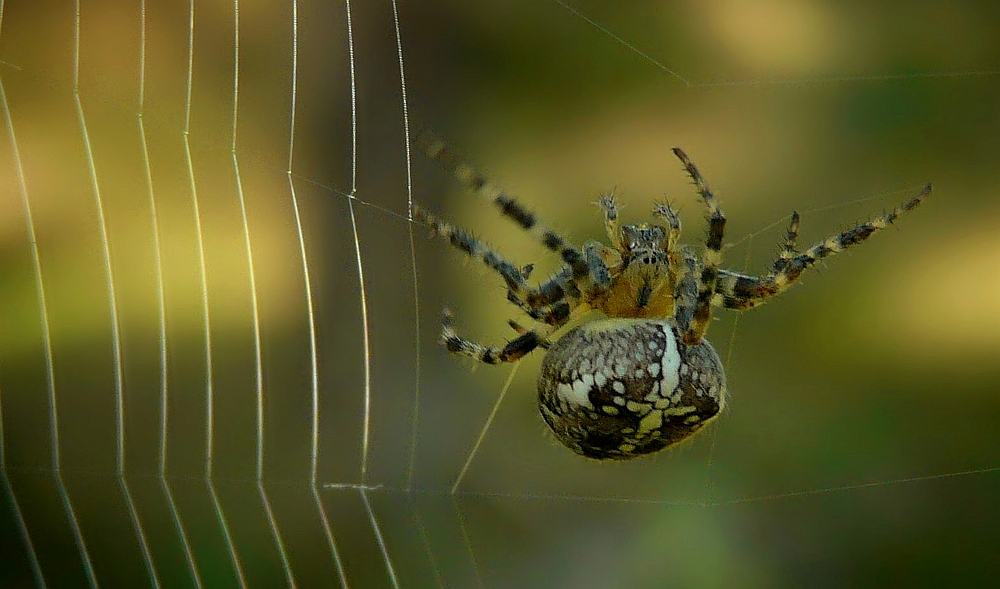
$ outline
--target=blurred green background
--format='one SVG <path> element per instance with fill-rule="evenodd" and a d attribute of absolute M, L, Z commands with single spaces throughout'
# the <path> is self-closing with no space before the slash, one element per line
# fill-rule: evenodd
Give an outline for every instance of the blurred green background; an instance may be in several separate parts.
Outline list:
<path fill-rule="evenodd" d="M 0 401 L 5 499 L 0 505 L 0 584 L 136 586 L 334 586 L 345 579 L 350 587 L 759 587 L 994 586 L 1000 579 L 1000 96 L 1000 9 L 991 2 L 819 2 L 804 0 L 606 3 L 590 1 L 281 2 L 246 3 L 4 2 L 0 29 L 0 76 L 6 141 L 0 141 Z M 533 398 L 540 353 L 510 368 L 470 367 L 436 345 L 440 309 L 452 307 L 464 334 L 491 343 L 510 336 L 505 320 L 517 317 L 497 279 L 407 221 L 411 199 L 472 230 L 541 277 L 558 262 L 406 144 L 424 126 L 441 135 L 461 154 L 578 243 L 604 234 L 594 200 L 614 188 L 627 222 L 645 221 L 654 199 L 667 198 L 681 209 L 686 244 L 704 236 L 702 210 L 669 147 L 683 146 L 715 189 L 728 216 L 726 266 L 758 273 L 771 263 L 790 211 L 802 213 L 801 243 L 811 243 L 902 202 L 931 180 L 935 191 L 922 207 L 861 247 L 828 260 L 779 300 L 744 315 L 719 312 L 709 335 L 727 364 L 731 397 L 727 414 L 706 433 L 677 449 L 622 465 L 584 461 L 546 433 Z M 509 377 L 506 395 L 454 494 L 450 492 Z"/>

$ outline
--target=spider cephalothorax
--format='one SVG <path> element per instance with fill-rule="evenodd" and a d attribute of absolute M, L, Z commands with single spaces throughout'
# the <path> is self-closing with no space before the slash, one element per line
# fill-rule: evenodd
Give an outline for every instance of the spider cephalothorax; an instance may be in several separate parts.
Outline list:
<path fill-rule="evenodd" d="M 553 231 L 540 225 L 532 213 L 454 156 L 440 140 L 423 136 L 422 148 L 468 187 L 497 206 L 501 213 L 535 236 L 548 249 L 562 257 L 564 267 L 538 286 L 528 284 L 532 266 L 518 267 L 464 230 L 453 226 L 416 206 L 413 214 L 456 247 L 495 271 L 506 281 L 508 299 L 544 326 L 528 330 L 511 320 L 510 324 L 520 335 L 501 347 L 483 346 L 455 333 L 451 313 L 445 312 L 441 340 L 448 350 L 491 364 L 516 361 L 539 346 L 547 349 L 538 383 L 539 407 L 544 419 L 561 442 L 581 455 L 603 459 L 627 459 L 656 451 L 686 439 L 720 414 L 726 401 L 726 377 L 717 353 L 704 337 L 710 323 L 712 308 L 749 309 L 784 291 L 819 260 L 861 242 L 919 204 L 931 191 L 929 183 L 920 193 L 891 212 L 829 238 L 799 253 L 795 248 L 800 216 L 792 213 L 783 248 L 767 274 L 755 277 L 719 268 L 726 220 L 713 194 L 695 166 L 680 148 L 673 148 L 708 211 L 708 234 L 702 253 L 678 245 L 681 222 L 669 204 L 656 203 L 651 214 L 663 224 L 619 225 L 617 204 L 611 195 L 603 196 L 597 203 L 603 212 L 610 247 L 590 240 L 580 250 Z M 585 322 L 551 341 L 549 335 L 589 310 L 597 310 L 606 317 Z"/>

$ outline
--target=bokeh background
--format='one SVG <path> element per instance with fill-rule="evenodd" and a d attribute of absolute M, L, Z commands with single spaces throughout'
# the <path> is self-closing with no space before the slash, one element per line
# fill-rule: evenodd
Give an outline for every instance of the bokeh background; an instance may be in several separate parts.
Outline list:
<path fill-rule="evenodd" d="M 802 0 L 679 2 L 514 1 L 165 3 L 4 1 L 0 23 L 0 147 L 0 416 L 4 499 L 0 503 L 0 586 L 100 586 L 610 587 L 993 586 L 1000 578 L 1000 120 L 1000 9 L 985 1 L 848 3 Z M 759 272 L 770 264 L 791 210 L 803 213 L 800 241 L 807 244 L 902 202 L 931 180 L 935 191 L 922 207 L 870 242 L 821 265 L 781 299 L 744 315 L 721 312 L 709 335 L 727 364 L 731 397 L 728 413 L 707 432 L 677 449 L 622 465 L 583 460 L 556 444 L 536 412 L 533 383 L 540 353 L 511 368 L 472 367 L 436 345 L 440 309 L 452 307 L 464 334 L 493 343 L 510 336 L 505 320 L 516 317 L 498 280 L 407 220 L 411 199 L 472 230 L 542 277 L 557 262 L 407 145 L 421 127 L 430 129 L 578 243 L 604 234 L 593 200 L 615 189 L 627 222 L 645 219 L 654 199 L 667 198 L 680 207 L 688 244 L 703 239 L 702 212 L 669 147 L 682 145 L 717 191 L 729 220 L 727 266 Z"/>

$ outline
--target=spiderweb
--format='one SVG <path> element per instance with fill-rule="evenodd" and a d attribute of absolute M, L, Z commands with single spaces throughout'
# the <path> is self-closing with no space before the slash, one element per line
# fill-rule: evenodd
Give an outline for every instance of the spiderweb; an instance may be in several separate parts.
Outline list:
<path fill-rule="evenodd" d="M 604 587 L 840 585 L 987 585 L 1000 577 L 994 556 L 1000 544 L 1000 406 L 997 209 L 1000 78 L 996 8 L 975 2 L 837 7 L 801 0 L 680 6 L 643 1 L 626 11 L 596 2 L 432 3 L 366 2 L 7 2 L 0 3 L 0 105 L 4 120 L 0 249 L 0 580 L 3 586 Z M 436 344 L 440 309 L 452 307 L 465 334 L 499 342 L 510 310 L 496 279 L 424 234 L 407 213 L 414 199 L 483 235 L 518 263 L 535 263 L 540 277 L 556 262 L 410 148 L 412 133 L 428 125 L 578 243 L 604 231 L 590 200 L 616 185 L 626 220 L 642 220 L 653 199 L 666 195 L 682 209 L 688 244 L 701 239 L 701 211 L 667 148 L 682 144 L 718 192 L 729 219 L 726 266 L 755 271 L 767 266 L 793 207 L 803 214 L 801 241 L 811 242 L 902 201 L 932 179 L 936 193 L 893 231 L 827 263 L 779 301 L 742 316 L 722 313 L 709 335 L 726 362 L 732 396 L 727 414 L 706 433 L 676 450 L 622 465 L 587 462 L 556 444 L 538 418 L 533 389 L 540 353 L 513 368 L 471 370 Z"/>

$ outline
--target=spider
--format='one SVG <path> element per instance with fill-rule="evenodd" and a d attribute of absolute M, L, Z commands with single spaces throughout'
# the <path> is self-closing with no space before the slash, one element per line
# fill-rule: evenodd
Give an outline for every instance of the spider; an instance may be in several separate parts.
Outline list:
<path fill-rule="evenodd" d="M 532 286 L 528 281 L 533 266 L 518 267 L 464 229 L 448 224 L 421 207 L 414 207 L 414 217 L 469 256 L 480 261 L 505 280 L 508 300 L 541 325 L 530 330 L 511 320 L 508 324 L 519 334 L 500 348 L 479 344 L 456 333 L 451 311 L 444 311 L 440 341 L 449 351 L 488 364 L 515 362 L 539 347 L 546 349 L 537 386 L 540 413 L 559 441 L 580 455 L 597 459 L 630 459 L 664 449 L 691 437 L 723 412 L 727 395 L 726 376 L 719 356 L 705 337 L 715 307 L 738 310 L 750 309 L 785 291 L 818 261 L 861 242 L 920 204 L 930 193 L 931 185 L 893 210 L 799 252 L 796 247 L 800 216 L 793 211 L 780 252 L 768 273 L 757 277 L 720 268 L 726 219 L 710 187 L 682 149 L 673 148 L 707 210 L 708 234 L 702 252 L 678 244 L 681 226 L 677 212 L 666 202 L 656 202 L 652 211 L 656 224 L 620 225 L 615 197 L 604 194 L 596 204 L 602 209 L 610 246 L 591 240 L 579 248 L 539 222 L 533 213 L 454 155 L 442 141 L 425 133 L 417 140 L 421 148 L 475 194 L 493 203 L 504 215 L 561 258 L 564 266 L 547 280 Z M 553 340 L 550 336 L 566 324 L 593 309 L 605 316 L 585 322 Z"/>

